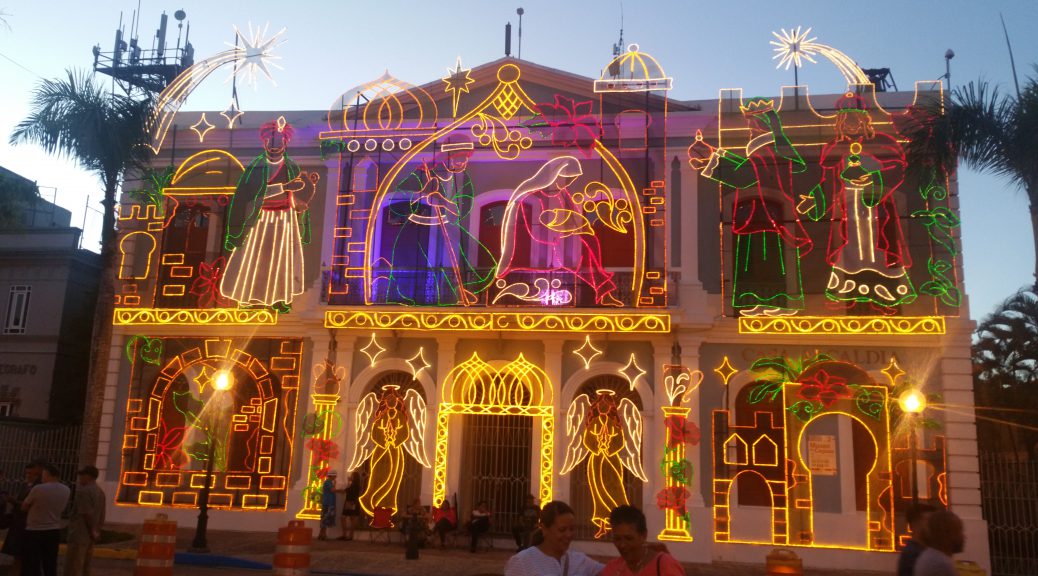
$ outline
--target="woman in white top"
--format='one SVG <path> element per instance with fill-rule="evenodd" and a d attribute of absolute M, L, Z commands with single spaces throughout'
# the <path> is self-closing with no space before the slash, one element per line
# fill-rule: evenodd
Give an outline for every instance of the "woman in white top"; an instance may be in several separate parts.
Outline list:
<path fill-rule="evenodd" d="M 552 501 L 543 506 L 540 516 L 540 530 L 543 536 L 543 541 L 512 556 L 505 567 L 505 576 L 596 576 L 603 570 L 603 565 L 591 559 L 582 552 L 569 550 L 575 527 L 575 516 L 571 507 L 563 501 Z"/>

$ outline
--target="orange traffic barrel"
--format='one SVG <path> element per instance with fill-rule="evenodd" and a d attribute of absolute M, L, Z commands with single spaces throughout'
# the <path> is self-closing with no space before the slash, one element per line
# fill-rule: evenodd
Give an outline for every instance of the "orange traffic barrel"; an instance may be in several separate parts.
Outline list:
<path fill-rule="evenodd" d="M 803 566 L 802 561 L 793 551 L 786 549 L 775 549 L 766 556 L 766 570 L 765 574 L 768 576 L 803 576 Z"/>
<path fill-rule="evenodd" d="M 134 576 L 172 576 L 173 572 L 177 526 L 176 521 L 170 521 L 165 514 L 157 514 L 154 518 L 146 519 L 143 524 L 135 569 Z"/>
<path fill-rule="evenodd" d="M 312 528 L 308 527 L 302 521 L 294 520 L 289 522 L 287 526 L 279 528 L 275 553 L 273 559 L 273 568 L 275 576 L 305 576 L 309 575 L 311 542 L 313 537 Z"/>

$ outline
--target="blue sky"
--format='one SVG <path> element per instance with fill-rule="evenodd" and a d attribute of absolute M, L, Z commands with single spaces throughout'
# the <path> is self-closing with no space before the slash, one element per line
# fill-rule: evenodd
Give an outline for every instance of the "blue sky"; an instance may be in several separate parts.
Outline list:
<path fill-rule="evenodd" d="M 911 90 L 915 81 L 934 79 L 945 73 L 944 51 L 952 47 L 951 80 L 955 86 L 981 77 L 1012 91 L 1012 76 L 998 13 L 1005 16 L 1020 75 L 1031 75 L 1038 60 L 1038 3 L 1032 0 L 792 1 L 779 2 L 567 0 L 319 1 L 314 0 L 234 2 L 183 0 L 178 4 L 141 0 L 140 35 L 143 46 L 149 46 L 163 10 L 170 14 L 170 43 L 177 40 L 173 11 L 185 9 L 197 60 L 219 52 L 234 40 L 233 27 L 268 26 L 270 33 L 286 28 L 273 84 L 261 78 L 256 89 L 239 86 L 242 110 L 326 109 L 340 94 L 389 70 L 396 77 L 417 84 L 440 78 L 459 55 L 468 67 L 503 56 L 504 23 L 513 23 L 513 56 L 518 48 L 516 7 L 524 7 L 522 59 L 595 78 L 610 59 L 612 44 L 618 40 L 623 9 L 624 43 L 634 42 L 656 57 L 675 82 L 671 96 L 682 99 L 714 99 L 722 88 L 743 88 L 746 94 L 777 94 L 782 85 L 792 84 L 793 70 L 776 70 L 769 43 L 772 31 L 809 26 L 818 42 L 840 49 L 864 67 L 890 67 L 900 90 Z M 72 211 L 75 226 L 87 221 L 85 246 L 96 250 L 99 222 L 100 184 L 92 177 L 29 146 L 10 147 L 6 142 L 13 126 L 28 113 L 29 94 L 40 78 L 59 77 L 67 67 L 90 68 L 94 43 L 110 51 L 121 11 L 127 27 L 138 2 L 130 0 L 15 2 L 0 0 L 9 28 L 0 28 L 0 75 L 5 78 L 0 103 L 0 164 L 38 182 L 44 195 Z M 963 172 L 960 179 L 966 289 L 970 297 L 971 317 L 979 319 L 1017 288 L 1031 282 L 1034 257 L 1025 195 L 1003 180 Z M 226 72 L 220 70 L 200 85 L 183 109 L 224 109 L 231 94 Z M 843 80 L 833 65 L 822 61 L 801 68 L 799 78 L 814 94 L 842 91 Z"/>

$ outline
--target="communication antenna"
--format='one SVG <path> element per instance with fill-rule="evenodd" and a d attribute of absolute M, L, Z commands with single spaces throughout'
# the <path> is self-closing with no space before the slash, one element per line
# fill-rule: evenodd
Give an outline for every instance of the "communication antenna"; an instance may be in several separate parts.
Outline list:
<path fill-rule="evenodd" d="M 518 44 L 517 59 L 521 59 L 522 33 L 522 17 L 525 11 L 522 7 L 518 7 L 516 11 L 519 18 L 518 29 Z"/>
<path fill-rule="evenodd" d="M 623 5 L 622 0 L 619 1 L 620 13 L 620 30 L 618 42 L 613 44 L 612 49 L 613 59 L 609 66 L 609 72 L 612 78 L 618 77 L 620 73 L 620 68 L 617 57 L 618 57 L 622 54 L 624 49 L 623 30 L 624 24 Z"/>
<path fill-rule="evenodd" d="M 183 31 L 186 14 L 185 10 L 177 10 L 173 15 L 178 24 L 178 36 L 176 48 L 170 49 L 167 44 L 168 15 L 162 14 L 150 49 L 143 49 L 138 36 L 140 13 L 140 2 L 131 19 L 128 43 L 121 13 L 112 52 L 102 52 L 100 45 L 95 45 L 92 50 L 94 58 L 94 70 L 110 76 L 128 93 L 135 89 L 140 89 L 146 92 L 159 93 L 185 69 L 193 64 L 194 49 L 189 40 L 190 25 Z"/>
<path fill-rule="evenodd" d="M 510 58 L 511 54 L 511 35 L 512 37 L 511 29 L 511 25 L 509 21 L 505 27 L 505 56 Z"/>

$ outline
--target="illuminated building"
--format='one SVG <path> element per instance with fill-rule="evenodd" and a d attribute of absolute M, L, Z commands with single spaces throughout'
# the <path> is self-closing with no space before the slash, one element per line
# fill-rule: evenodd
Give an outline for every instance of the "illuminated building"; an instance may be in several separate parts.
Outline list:
<path fill-rule="evenodd" d="M 870 85 L 849 84 L 845 93 L 809 97 L 808 87 L 784 88 L 773 98 L 745 99 L 740 90 L 722 90 L 718 101 L 677 101 L 661 64 L 633 44 L 594 79 L 506 58 L 468 69 L 456 60 L 446 77 L 416 86 L 387 74 L 334 98 L 328 111 L 263 113 L 246 111 L 232 130 L 200 112 L 177 112 L 153 165 L 151 202 L 125 198 L 121 206 L 122 254 L 110 394 L 115 410 L 100 457 L 123 518 L 139 517 L 149 507 L 192 508 L 209 446 L 215 455 L 214 525 L 263 508 L 255 523 L 273 527 L 292 517 L 317 518 L 320 484 L 329 471 L 357 471 L 366 489 L 365 511 L 377 521 L 416 496 L 426 504 L 457 497 L 463 518 L 479 499 L 490 501 L 498 531 L 508 531 L 526 496 L 568 499 L 578 511 L 580 544 L 608 553 L 602 507 L 625 499 L 647 510 L 651 529 L 682 559 L 760 559 L 776 545 L 793 546 L 814 565 L 893 565 L 893 552 L 907 536 L 902 516 L 910 495 L 906 421 L 890 406 L 896 390 L 914 384 L 954 405 L 972 403 L 954 187 L 904 174 L 898 123 L 914 100 L 940 100 L 939 82 L 918 84 L 916 92 L 876 94 Z M 920 500 L 949 503 L 967 519 L 972 558 L 984 561 L 972 418 L 930 406 L 941 431 L 919 431 Z M 237 281 L 279 296 L 255 301 L 221 289 L 222 273 L 235 260 Z M 216 370 L 234 371 L 237 384 L 221 396 L 208 383 Z M 848 63 L 830 47 L 811 44 L 811 54 Z M 227 413 L 226 427 L 205 412 Z"/>

